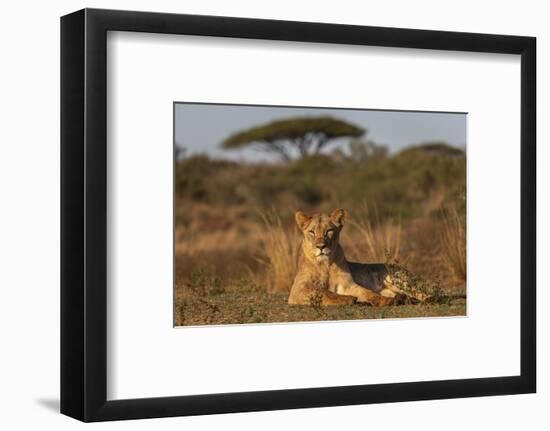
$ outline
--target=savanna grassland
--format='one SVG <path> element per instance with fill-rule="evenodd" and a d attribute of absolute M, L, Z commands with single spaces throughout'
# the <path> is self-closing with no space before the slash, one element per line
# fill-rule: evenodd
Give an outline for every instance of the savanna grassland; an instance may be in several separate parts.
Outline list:
<path fill-rule="evenodd" d="M 176 253 L 175 325 L 278 322 L 323 320 L 466 315 L 466 157 L 463 151 L 440 143 L 413 147 L 391 155 L 381 148 L 357 145 L 348 152 L 337 151 L 329 155 L 316 155 L 279 163 L 241 163 L 211 159 L 206 156 L 192 156 L 178 161 L 176 167 L 175 249 Z M 348 259 L 361 262 L 385 262 L 413 272 L 420 287 L 429 290 L 432 299 L 425 303 L 383 307 L 373 307 L 358 305 L 324 307 L 287 305 L 287 298 L 296 270 L 301 235 L 295 225 L 294 214 L 297 209 L 309 212 L 328 212 L 336 208 L 346 208 L 350 219 L 342 231 L 341 242 Z"/>

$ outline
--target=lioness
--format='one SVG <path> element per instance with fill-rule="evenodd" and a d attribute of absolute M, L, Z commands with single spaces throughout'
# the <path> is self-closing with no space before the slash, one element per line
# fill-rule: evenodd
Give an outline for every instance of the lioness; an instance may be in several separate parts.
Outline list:
<path fill-rule="evenodd" d="M 288 298 L 288 304 L 294 304 L 311 305 L 315 297 L 321 305 L 332 305 L 351 304 L 357 301 L 375 306 L 383 306 L 403 302 L 405 296 L 388 281 L 388 271 L 385 264 L 364 264 L 348 262 L 339 243 L 339 235 L 347 218 L 347 211 L 338 208 L 329 215 L 323 214 L 317 214 L 310 216 L 301 211 L 296 211 L 295 220 L 303 235 L 298 271 Z"/>

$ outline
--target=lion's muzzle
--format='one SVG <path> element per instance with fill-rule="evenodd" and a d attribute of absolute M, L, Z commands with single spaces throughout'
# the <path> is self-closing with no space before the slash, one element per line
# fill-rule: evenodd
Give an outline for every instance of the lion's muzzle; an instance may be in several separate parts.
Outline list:
<path fill-rule="evenodd" d="M 324 245 L 322 246 L 317 246 L 315 250 L 315 256 L 319 258 L 321 257 L 328 256 L 331 254 L 331 249 L 329 248 Z"/>

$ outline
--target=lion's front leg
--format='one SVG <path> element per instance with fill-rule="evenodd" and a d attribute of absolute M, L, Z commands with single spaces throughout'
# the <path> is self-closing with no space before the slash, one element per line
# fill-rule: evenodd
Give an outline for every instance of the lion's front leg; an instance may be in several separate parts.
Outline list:
<path fill-rule="evenodd" d="M 365 303 L 375 306 L 383 306 L 392 305 L 394 302 L 394 298 L 381 295 L 359 285 L 352 280 L 340 280 L 336 287 L 336 293 L 343 295 L 350 295 L 356 297 L 358 302 Z"/>
<path fill-rule="evenodd" d="M 328 290 L 323 290 L 322 293 L 322 302 L 321 302 L 323 306 L 334 305 L 350 305 L 356 303 L 356 297 L 348 295 L 343 295 L 332 292 Z"/>
<path fill-rule="evenodd" d="M 318 304 L 323 306 L 338 305 L 350 305 L 355 303 L 357 299 L 354 296 L 338 294 L 325 289 L 309 288 L 304 287 L 298 292 L 292 292 L 289 296 L 288 303 L 291 305 L 311 305 Z"/>
<path fill-rule="evenodd" d="M 343 295 L 335 293 L 323 288 L 315 287 L 313 282 L 307 278 L 297 277 L 292 287 L 289 295 L 288 302 L 291 305 L 312 305 L 316 303 L 323 306 L 336 305 L 350 305 L 356 302 L 356 297 L 348 295 Z"/>

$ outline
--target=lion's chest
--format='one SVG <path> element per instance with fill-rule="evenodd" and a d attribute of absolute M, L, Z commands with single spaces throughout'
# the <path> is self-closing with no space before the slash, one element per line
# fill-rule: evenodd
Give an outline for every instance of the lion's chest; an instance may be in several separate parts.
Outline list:
<path fill-rule="evenodd" d="M 313 279 L 316 288 L 321 289 L 328 289 L 330 286 L 330 273 L 328 269 L 329 268 L 319 267 L 315 273 Z"/>

